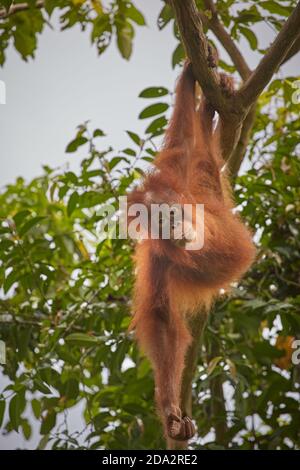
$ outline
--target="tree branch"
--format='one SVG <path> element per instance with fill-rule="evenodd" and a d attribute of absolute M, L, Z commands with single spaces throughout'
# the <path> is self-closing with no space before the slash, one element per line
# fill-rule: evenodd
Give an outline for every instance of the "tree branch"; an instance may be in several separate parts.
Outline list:
<path fill-rule="evenodd" d="M 281 64 L 282 65 L 284 64 L 297 54 L 300 50 L 300 32 L 296 40 L 285 57 Z"/>
<path fill-rule="evenodd" d="M 227 100 L 218 84 L 218 75 L 214 69 L 209 64 L 209 51 L 208 42 L 205 36 L 200 16 L 195 4 L 194 0 L 171 0 L 182 39 L 187 55 L 190 59 L 193 65 L 193 69 L 195 76 L 207 98 L 216 110 L 220 113 L 228 109 Z"/>
<path fill-rule="evenodd" d="M 226 413 L 225 400 L 223 390 L 223 379 L 220 375 L 212 379 L 211 384 L 212 406 L 212 412 L 213 418 L 215 422 L 214 426 L 215 430 L 215 437 L 217 445 L 223 445 L 226 449 L 227 445 L 227 439 L 228 429 L 226 419 L 227 411 Z"/>
<path fill-rule="evenodd" d="M 226 161 L 230 156 L 238 140 L 241 130 L 243 119 L 247 110 L 243 107 L 240 99 L 237 99 L 236 94 L 228 95 L 219 85 L 219 77 L 216 71 L 209 64 L 209 51 L 208 42 L 204 34 L 200 15 L 196 7 L 194 0 L 170 0 L 173 7 L 183 43 L 188 56 L 192 63 L 195 76 L 200 85 L 203 92 L 208 100 L 219 114 L 222 122 L 222 149 L 223 157 Z"/>
<path fill-rule="evenodd" d="M 218 83 L 218 74 L 209 66 L 208 57 L 208 43 L 203 31 L 201 18 L 206 22 L 210 23 L 206 16 L 198 12 L 194 0 L 187 0 L 183 2 L 179 0 L 169 0 L 173 7 L 183 43 L 188 56 L 192 63 L 195 76 L 201 87 L 203 92 L 214 108 L 219 112 L 221 120 L 221 141 L 223 157 L 227 161 L 231 156 L 234 171 L 240 166 L 242 153 L 245 149 L 246 137 L 250 135 L 251 127 L 251 114 L 243 127 L 243 122 L 250 111 L 251 105 L 256 102 L 259 95 L 271 79 L 273 74 L 287 56 L 299 36 L 300 14 L 300 2 L 297 6 L 285 24 L 267 53 L 253 73 L 249 76 L 250 70 L 228 34 L 218 19 L 216 7 L 211 0 L 204 0 L 206 5 L 212 11 L 212 18 L 211 22 L 223 45 L 227 47 L 232 58 L 238 66 L 243 77 L 249 77 L 241 89 L 231 96 L 226 97 Z M 237 152 L 233 158 L 232 154 L 238 145 Z"/>
<path fill-rule="evenodd" d="M 229 174 L 233 180 L 237 175 L 239 171 L 241 165 L 246 152 L 247 147 L 250 139 L 252 129 L 255 121 L 256 113 L 256 102 L 251 108 L 244 121 L 243 124 L 238 142 L 232 154 L 229 159 L 228 165 Z"/>
<path fill-rule="evenodd" d="M 33 7 L 36 8 L 43 8 L 44 6 L 44 0 L 37 0 L 36 4 L 35 5 L 31 5 L 27 3 L 20 3 L 11 5 L 8 11 L 4 8 L 0 10 L 0 19 L 4 19 L 18 12 L 25 11 Z"/>
<path fill-rule="evenodd" d="M 195 375 L 199 354 L 199 350 L 201 350 L 203 334 L 207 320 L 207 313 L 203 311 L 200 314 L 190 319 L 189 326 L 193 339 L 192 343 L 189 348 L 185 360 L 186 366 L 183 373 L 181 391 L 181 406 L 182 414 L 185 415 L 192 416 L 192 384 Z M 170 441 L 167 449 L 178 450 L 187 448 L 187 442 L 185 441 L 178 444 L 176 441 Z"/>
<path fill-rule="evenodd" d="M 248 107 L 255 102 L 278 68 L 285 59 L 299 35 L 300 21 L 300 3 L 299 1 L 296 7 L 284 25 L 266 54 L 262 59 L 257 67 L 241 89 L 237 92 L 237 96 L 245 107 Z"/>
<path fill-rule="evenodd" d="M 240 138 L 243 124 L 243 115 L 236 115 L 232 113 L 231 115 L 229 114 L 220 115 L 220 140 L 222 155 L 224 160 L 226 161 L 231 160 L 232 154 L 238 143 Z"/>
<path fill-rule="evenodd" d="M 204 0 L 205 5 L 207 9 L 211 11 L 211 18 L 209 19 L 204 12 L 200 12 L 200 16 L 203 24 L 211 30 L 227 52 L 241 77 L 244 80 L 248 79 L 251 74 L 251 71 L 248 65 L 243 56 L 228 32 L 226 30 L 223 25 L 219 19 L 217 9 L 212 0 Z"/>
<path fill-rule="evenodd" d="M 211 396 L 211 410 L 212 420 L 214 423 L 215 435 L 215 439 L 218 445 L 223 445 L 225 448 L 227 445 L 227 440 L 228 430 L 226 416 L 227 418 L 227 413 L 225 403 L 225 399 L 223 389 L 223 379 L 222 375 L 218 375 L 211 378 L 210 384 Z M 210 346 L 211 350 L 208 356 L 208 360 L 210 361 L 218 356 L 222 355 L 219 342 L 213 337 Z M 214 323 L 214 328 L 218 330 L 221 324 L 218 321 Z"/>
<path fill-rule="evenodd" d="M 191 318 L 189 326 L 193 339 L 193 341 L 188 350 L 186 357 L 186 364 L 189 366 L 185 368 L 182 381 L 181 394 L 181 408 L 184 415 L 192 415 L 192 399 L 191 386 L 197 366 L 199 350 L 201 349 L 202 342 L 202 338 L 205 327 L 207 320 L 207 313 L 202 311 L 199 315 Z"/>

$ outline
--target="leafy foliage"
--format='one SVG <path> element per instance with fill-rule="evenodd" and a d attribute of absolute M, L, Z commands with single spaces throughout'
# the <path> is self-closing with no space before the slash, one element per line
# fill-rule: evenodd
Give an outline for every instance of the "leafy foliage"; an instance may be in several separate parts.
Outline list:
<path fill-rule="evenodd" d="M 129 59 L 132 52 L 132 43 L 134 36 L 134 26 L 142 26 L 146 24 L 143 14 L 139 11 L 132 1 L 124 0 L 115 0 L 111 2 L 102 2 L 102 0 L 44 0 L 42 8 L 36 8 L 35 2 L 28 2 L 29 8 L 11 15 L 0 17 L 0 65 L 4 65 L 5 57 L 5 52 L 9 44 L 13 41 L 14 46 L 24 60 L 33 57 L 37 48 L 38 36 L 50 21 L 56 22 L 58 16 L 61 30 L 69 29 L 79 25 L 82 30 L 89 30 L 91 42 L 96 45 L 98 53 L 102 54 L 111 43 L 114 35 L 116 36 L 117 46 L 123 58 Z M 12 2 L 1 0 L 0 5 L 0 11 L 8 12 Z M 16 4 L 24 2 L 13 2 Z"/>

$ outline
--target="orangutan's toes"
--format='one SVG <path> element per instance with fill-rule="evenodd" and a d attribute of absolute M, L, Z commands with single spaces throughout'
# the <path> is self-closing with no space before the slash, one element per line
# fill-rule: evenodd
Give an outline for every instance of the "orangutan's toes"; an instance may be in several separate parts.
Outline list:
<path fill-rule="evenodd" d="M 194 436 L 195 432 L 195 428 L 193 423 L 190 418 L 186 416 L 182 418 L 179 418 L 178 415 L 176 416 L 169 415 L 167 420 L 168 430 L 168 436 L 172 439 L 182 441 L 189 440 Z"/>
<path fill-rule="evenodd" d="M 183 419 L 185 426 L 185 432 L 186 440 L 188 440 L 192 438 L 195 434 L 196 430 L 194 425 L 191 419 L 187 416 L 186 415 Z"/>

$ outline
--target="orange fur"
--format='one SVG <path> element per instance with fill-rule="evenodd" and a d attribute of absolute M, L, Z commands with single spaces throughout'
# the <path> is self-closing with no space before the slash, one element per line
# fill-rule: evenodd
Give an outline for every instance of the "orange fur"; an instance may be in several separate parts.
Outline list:
<path fill-rule="evenodd" d="M 220 172 L 224 162 L 221 157 L 218 132 L 213 132 L 212 122 L 214 113 L 203 96 L 198 111 L 196 111 L 195 88 L 195 81 L 190 64 L 186 64 L 177 86 L 174 112 L 167 130 L 163 147 L 155 162 L 155 170 L 146 177 L 141 186 L 130 195 L 130 203 L 141 202 L 149 206 L 151 202 L 204 204 L 205 217 L 204 228 L 204 246 L 201 250 L 191 251 L 177 245 L 171 240 L 145 240 L 136 246 L 135 259 L 137 270 L 134 300 L 134 316 L 131 327 L 135 329 L 138 342 L 153 364 L 156 388 L 156 400 L 167 436 L 180 440 L 186 440 L 194 434 L 194 428 L 190 421 L 181 416 L 180 408 L 180 389 L 186 351 L 191 340 L 191 335 L 186 325 L 185 316 L 209 307 L 221 288 L 228 288 L 231 282 L 238 280 L 250 266 L 255 256 L 255 252 L 250 233 L 237 215 L 233 215 L 230 188 L 226 175 Z"/>

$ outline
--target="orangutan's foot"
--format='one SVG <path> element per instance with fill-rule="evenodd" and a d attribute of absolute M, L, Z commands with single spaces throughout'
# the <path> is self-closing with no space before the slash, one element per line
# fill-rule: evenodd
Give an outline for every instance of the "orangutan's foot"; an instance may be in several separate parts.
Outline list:
<path fill-rule="evenodd" d="M 174 440 L 185 441 L 190 439 L 194 436 L 195 432 L 195 428 L 193 423 L 191 419 L 187 416 L 182 417 L 180 408 L 172 405 L 168 410 L 166 416 L 166 421 L 168 437 Z"/>

